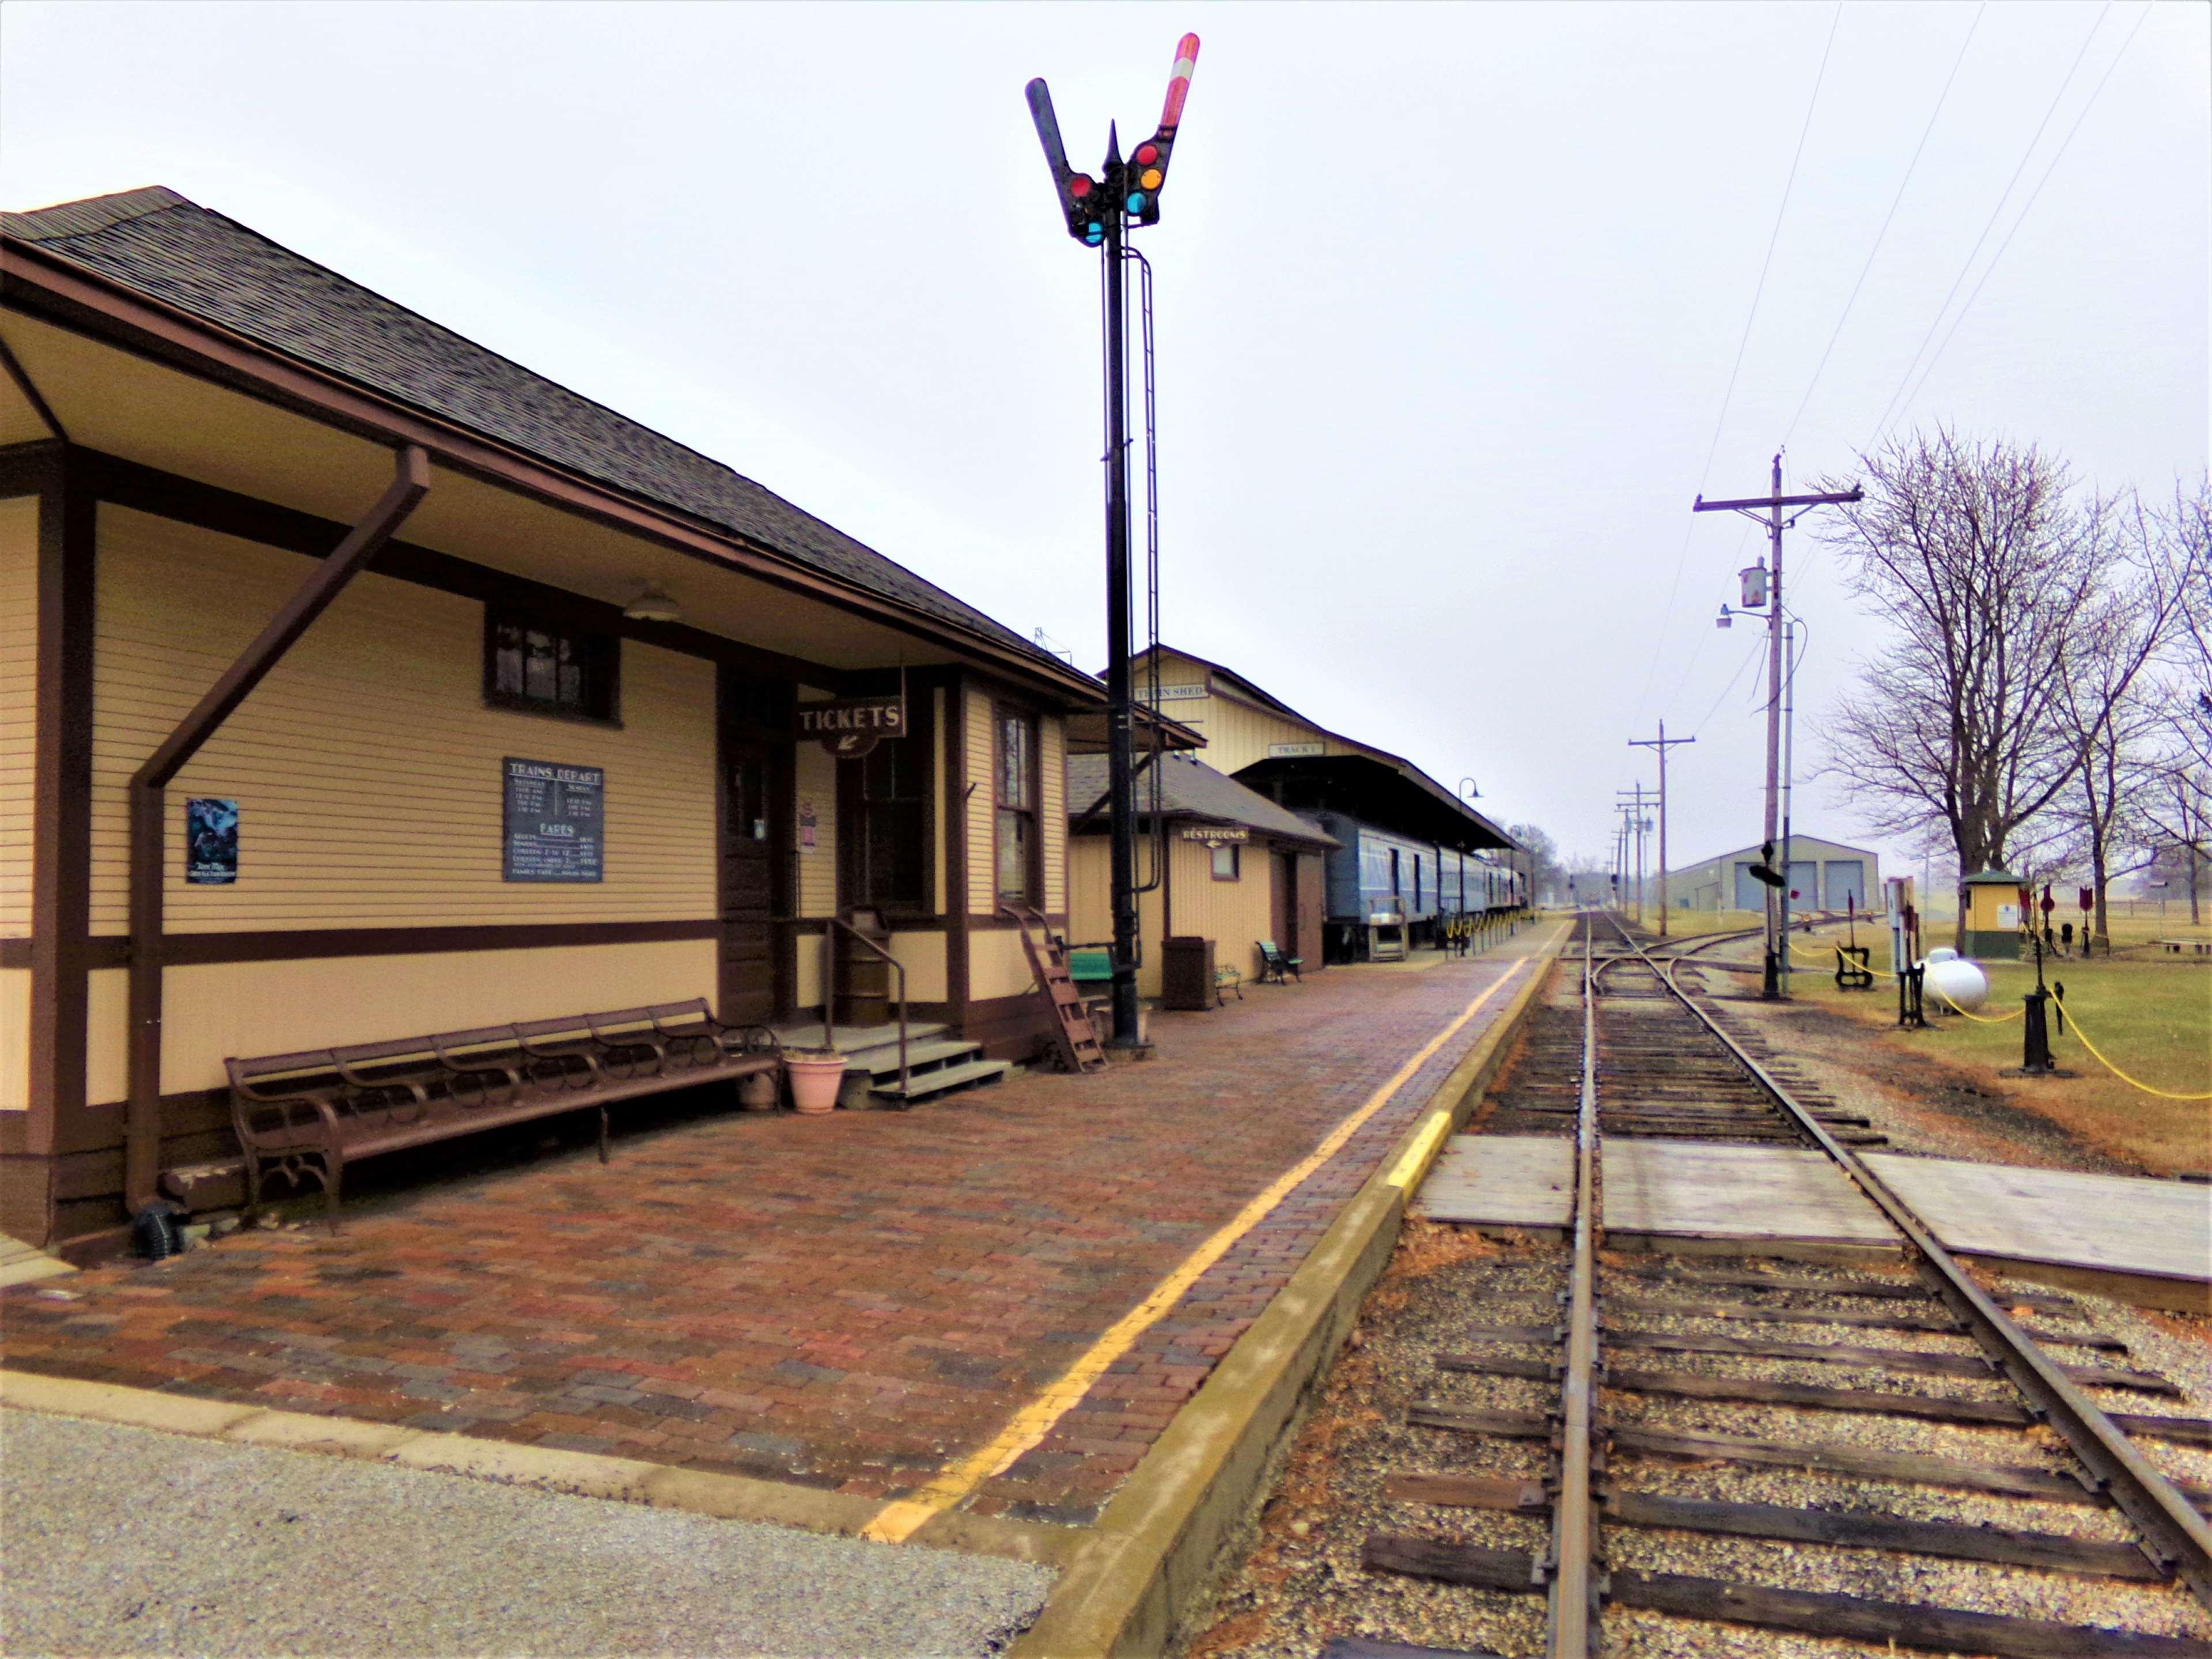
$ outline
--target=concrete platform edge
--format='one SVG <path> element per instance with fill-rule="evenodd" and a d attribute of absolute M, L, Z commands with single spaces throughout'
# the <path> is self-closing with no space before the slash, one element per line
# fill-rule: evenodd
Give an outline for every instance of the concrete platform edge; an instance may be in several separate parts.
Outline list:
<path fill-rule="evenodd" d="M 1535 970 L 1446 1079 L 1295 1273 L 1164 1432 L 1073 1551 L 1036 1622 L 1012 1645 L 1009 1659 L 1104 1659 L 1107 1655 L 1158 1655 L 1207 1589 L 1220 1548 L 1228 1540 L 1357 1317 L 1358 1309 L 1391 1257 L 1411 1197 L 1455 1129 L 1463 1125 L 1498 1069 L 1542 989 L 1569 928 L 1534 953 Z"/>
<path fill-rule="evenodd" d="M 495 1441 L 1 1368 L 0 1407 L 83 1419 L 189 1437 L 383 1462 L 401 1467 L 812 1532 L 855 1536 L 881 1505 L 877 1500 L 817 1488 L 587 1453 Z M 1071 1554 L 1080 1535 L 1065 1528 L 972 1516 L 946 1515 L 920 1531 L 911 1542 L 922 1546 L 1057 1566 Z"/>

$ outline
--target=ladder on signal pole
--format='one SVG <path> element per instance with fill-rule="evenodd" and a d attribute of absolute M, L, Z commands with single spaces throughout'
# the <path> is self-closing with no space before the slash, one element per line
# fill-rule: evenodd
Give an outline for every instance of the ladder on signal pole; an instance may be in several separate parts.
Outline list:
<path fill-rule="evenodd" d="M 1007 905 L 1001 908 L 1016 921 L 1026 957 L 1053 1014 L 1055 1032 L 1063 1060 L 1073 1072 L 1091 1073 L 1104 1069 L 1108 1062 L 1091 1025 L 1088 1011 L 1072 979 L 1063 944 L 1052 933 L 1042 915 L 1029 907 Z"/>

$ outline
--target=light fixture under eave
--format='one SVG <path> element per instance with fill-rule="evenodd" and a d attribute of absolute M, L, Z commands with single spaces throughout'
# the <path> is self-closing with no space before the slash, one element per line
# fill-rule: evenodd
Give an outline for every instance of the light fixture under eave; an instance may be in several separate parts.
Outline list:
<path fill-rule="evenodd" d="M 681 611 L 678 603 L 656 583 L 647 582 L 624 610 L 624 616 L 632 620 L 672 624 L 681 619 Z"/>
<path fill-rule="evenodd" d="M 1715 623 L 1717 629 L 1731 629 L 1733 614 L 1728 605 L 1724 603 L 1721 606 Z"/>

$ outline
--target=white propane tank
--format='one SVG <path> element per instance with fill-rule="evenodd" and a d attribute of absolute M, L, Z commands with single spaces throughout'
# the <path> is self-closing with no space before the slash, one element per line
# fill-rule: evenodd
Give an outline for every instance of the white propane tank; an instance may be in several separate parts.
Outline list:
<path fill-rule="evenodd" d="M 1958 951 L 1950 947 L 1939 947 L 1928 952 L 1924 960 L 1926 964 L 1932 964 L 1960 959 Z"/>
<path fill-rule="evenodd" d="M 1982 970 L 1974 963 L 1952 954 L 1948 960 L 1936 960 L 1933 951 L 1928 959 L 1923 985 L 1932 1007 L 1972 1012 L 1979 1011 L 1988 1000 L 1989 983 Z"/>

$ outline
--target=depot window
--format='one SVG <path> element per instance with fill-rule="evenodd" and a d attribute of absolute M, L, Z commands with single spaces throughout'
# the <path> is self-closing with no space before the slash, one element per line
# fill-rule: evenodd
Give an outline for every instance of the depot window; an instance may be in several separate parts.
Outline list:
<path fill-rule="evenodd" d="M 617 719 L 618 642 L 613 635 L 497 607 L 487 607 L 483 695 L 487 702 L 499 707 L 574 719 L 611 722 Z"/>
<path fill-rule="evenodd" d="M 926 911 L 928 908 L 931 850 L 931 736 L 926 719 L 920 719 L 900 738 L 884 740 L 851 766 L 850 783 L 841 778 L 841 799 L 848 805 L 848 820 L 840 842 L 852 848 L 847 888 L 869 907 L 896 912 Z M 929 706 L 925 696 L 916 713 L 926 717 Z"/>
<path fill-rule="evenodd" d="M 1221 881 L 1237 881 L 1241 876 L 1240 847 L 1234 844 L 1215 845 L 1212 849 L 1212 878 Z"/>
<path fill-rule="evenodd" d="M 1041 888 L 1040 872 L 1041 843 L 1037 830 L 1036 728 L 1035 717 L 1024 712 L 1000 708 L 996 714 L 995 796 L 996 890 L 1000 901 L 1033 904 Z"/>

